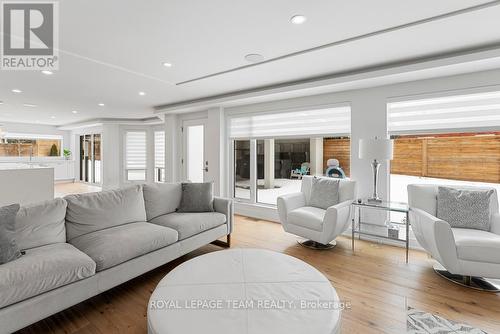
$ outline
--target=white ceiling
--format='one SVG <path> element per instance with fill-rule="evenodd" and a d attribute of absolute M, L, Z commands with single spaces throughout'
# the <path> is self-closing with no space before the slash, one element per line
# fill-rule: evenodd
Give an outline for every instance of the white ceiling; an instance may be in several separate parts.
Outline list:
<path fill-rule="evenodd" d="M 498 20 L 500 16 L 500 1 L 458 0 L 439 1 L 431 0 L 350 0 L 327 0 L 305 1 L 301 0 L 247 1 L 221 0 L 202 1 L 160 0 L 138 1 L 108 0 L 104 1 L 74 0 L 60 2 L 60 70 L 49 76 L 30 71 L 0 71 L 0 121 L 40 123 L 59 125 L 96 118 L 145 118 L 153 116 L 153 106 L 172 104 L 211 96 L 395 62 L 403 61 L 500 43 Z M 436 20 L 271 62 L 181 85 L 175 83 L 247 65 L 244 56 L 250 53 L 261 53 L 266 60 L 330 43 L 470 7 L 493 2 L 497 5 Z M 308 19 L 303 25 L 293 25 L 288 21 L 294 14 L 304 14 Z M 174 64 L 171 68 L 162 67 L 163 60 Z M 22 106 L 23 103 L 37 104 L 36 108 Z M 14 88 L 24 90 L 21 94 L 11 93 Z M 138 91 L 146 91 L 146 96 L 139 96 Z M 99 102 L 105 103 L 105 107 L 98 107 Z"/>

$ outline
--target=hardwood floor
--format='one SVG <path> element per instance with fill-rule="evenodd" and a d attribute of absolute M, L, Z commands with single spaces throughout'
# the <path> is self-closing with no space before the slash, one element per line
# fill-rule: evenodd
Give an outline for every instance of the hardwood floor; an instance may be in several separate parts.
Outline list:
<path fill-rule="evenodd" d="M 54 193 L 55 197 L 63 197 L 67 195 L 74 194 L 94 192 L 102 191 L 102 187 L 94 186 L 89 184 L 77 182 L 66 182 L 64 183 L 56 183 L 54 187 Z"/>
<path fill-rule="evenodd" d="M 440 278 L 431 270 L 431 263 L 426 254 L 416 251 L 410 252 L 410 264 L 404 262 L 404 249 L 363 241 L 356 241 L 356 251 L 354 255 L 351 250 L 351 239 L 344 237 L 337 239 L 337 247 L 328 251 L 316 251 L 304 248 L 297 244 L 295 237 L 284 232 L 279 224 L 238 216 L 236 220 L 235 231 L 232 235 L 232 247 L 242 247 L 263 248 L 285 253 L 303 260 L 317 268 L 329 278 L 342 300 L 351 302 L 351 310 L 345 310 L 342 315 L 342 333 L 406 333 L 406 310 L 408 306 L 424 311 L 441 315 L 446 318 L 469 324 L 491 333 L 500 333 L 500 294 L 493 294 L 466 289 Z M 208 245 L 168 264 L 89 300 L 24 329 L 19 333 L 73 333 L 77 334 L 116 333 L 147 333 L 146 319 L 147 305 L 151 293 L 160 279 L 174 267 L 187 260 L 205 253 L 222 250 L 218 246 Z"/>

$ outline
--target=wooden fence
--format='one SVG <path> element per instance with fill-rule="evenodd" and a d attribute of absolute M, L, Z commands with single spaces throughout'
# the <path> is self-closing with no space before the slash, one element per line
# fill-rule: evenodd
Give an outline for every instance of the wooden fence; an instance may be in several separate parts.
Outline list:
<path fill-rule="evenodd" d="M 397 174 L 471 181 L 496 183 L 500 183 L 500 132 L 482 135 L 466 134 L 454 134 L 430 136 L 404 136 L 395 138 L 394 153 L 394 158 L 391 162 L 391 173 Z M 334 158 L 338 159 L 346 174 L 350 176 L 350 139 L 333 139 L 328 138 L 324 140 L 323 148 L 324 164 L 325 169 L 327 159 Z"/>
<path fill-rule="evenodd" d="M 326 170 L 327 164 L 327 160 L 333 158 L 339 160 L 340 166 L 343 169 L 347 176 L 350 176 L 350 138 L 343 138 L 339 139 L 333 138 L 325 138 L 323 141 L 323 160 L 324 170 Z"/>

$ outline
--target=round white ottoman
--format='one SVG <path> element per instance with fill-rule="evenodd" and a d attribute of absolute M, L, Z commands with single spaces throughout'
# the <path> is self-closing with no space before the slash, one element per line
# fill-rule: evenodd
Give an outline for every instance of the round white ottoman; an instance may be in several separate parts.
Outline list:
<path fill-rule="evenodd" d="M 340 332 L 341 305 L 337 293 L 326 277 L 313 267 L 293 257 L 272 251 L 253 249 L 232 249 L 203 255 L 186 262 L 177 267 L 162 279 L 151 296 L 148 307 L 148 331 L 152 334 L 210 334 L 214 333 L 240 334 L 288 334 L 301 333 L 328 334 Z"/>

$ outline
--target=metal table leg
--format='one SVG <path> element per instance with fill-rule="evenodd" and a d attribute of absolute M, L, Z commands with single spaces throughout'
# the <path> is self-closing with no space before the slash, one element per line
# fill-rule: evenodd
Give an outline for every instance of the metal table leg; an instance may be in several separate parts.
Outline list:
<path fill-rule="evenodd" d="M 406 212 L 406 263 L 410 262 L 409 261 L 409 224 L 410 226 L 409 217 L 409 212 Z"/>

